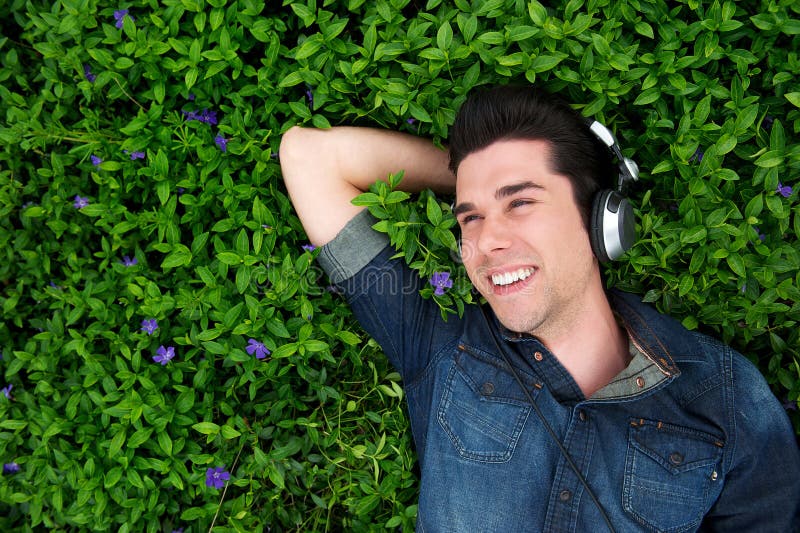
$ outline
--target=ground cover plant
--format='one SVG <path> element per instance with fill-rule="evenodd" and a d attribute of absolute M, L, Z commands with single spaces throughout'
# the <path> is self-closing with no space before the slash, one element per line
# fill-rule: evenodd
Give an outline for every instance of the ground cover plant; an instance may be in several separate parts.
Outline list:
<path fill-rule="evenodd" d="M 345 303 L 314 263 L 314 254 L 288 201 L 277 158 L 281 133 L 293 125 L 383 125 L 445 141 L 456 110 L 470 89 L 499 82 L 533 83 L 567 96 L 583 113 L 610 124 L 643 172 L 631 196 L 639 217 L 641 239 L 623 260 L 605 267 L 608 282 L 639 293 L 663 310 L 730 343 L 757 364 L 800 429 L 800 302 L 800 178 L 800 8 L 796 1 L 532 0 L 129 0 L 9 0 L 0 7 L 0 269 L 0 530 L 233 531 L 335 531 L 414 530 L 417 478 L 401 383 L 376 346 L 354 323 Z M 426 193 L 411 197 L 394 189 L 400 174 L 361 197 L 407 261 L 431 282 L 422 295 L 438 301 L 444 314 L 457 313 L 474 298 L 455 256 L 449 199 Z"/>

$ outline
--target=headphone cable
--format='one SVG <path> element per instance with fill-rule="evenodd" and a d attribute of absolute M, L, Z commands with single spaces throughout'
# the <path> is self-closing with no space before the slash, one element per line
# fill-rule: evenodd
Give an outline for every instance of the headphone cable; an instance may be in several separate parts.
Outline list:
<path fill-rule="evenodd" d="M 607 514 L 595 494 L 589 486 L 587 481 L 550 425 L 545 418 L 541 410 L 534 400 L 528 389 L 523 383 L 517 372 L 500 346 L 485 310 L 482 305 L 478 304 L 485 321 L 489 329 L 491 336 L 496 348 L 509 368 L 516 381 L 525 394 L 529 402 L 538 416 L 549 435 L 558 447 L 562 455 L 581 483 L 598 509 L 610 532 L 616 533 Z"/>

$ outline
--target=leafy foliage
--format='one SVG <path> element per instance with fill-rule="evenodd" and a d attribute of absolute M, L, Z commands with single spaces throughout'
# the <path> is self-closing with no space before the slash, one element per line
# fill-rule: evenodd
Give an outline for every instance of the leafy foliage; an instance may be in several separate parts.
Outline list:
<path fill-rule="evenodd" d="M 417 479 L 399 377 L 388 368 L 377 346 L 355 326 L 343 299 L 328 288 L 286 195 L 275 154 L 281 133 L 296 123 L 324 127 L 341 123 L 393 127 L 446 142 L 448 129 L 468 90 L 497 82 L 535 83 L 569 98 L 583 112 L 613 126 L 626 152 L 644 171 L 631 197 L 638 208 L 641 239 L 624 260 L 606 267 L 608 282 L 640 293 L 691 328 L 703 327 L 749 356 L 761 369 L 800 427 L 796 409 L 800 390 L 800 210 L 799 7 L 791 0 L 745 1 L 575 0 L 541 3 L 536 0 L 302 0 L 134 0 L 118 5 L 99 0 L 10 0 L 0 7 L 0 189 L 0 386 L 0 457 L 21 469 L 0 475 L 0 528 L 7 529 L 141 530 L 364 531 L 387 528 L 414 529 Z M 473 298 L 454 255 L 453 219 L 445 200 L 426 192 L 410 199 L 394 189 L 397 177 L 362 197 L 408 262 L 425 277 L 447 270 L 455 283 L 442 296 L 425 289 L 447 312 L 459 312 Z M 224 490 L 206 484 L 207 470 L 223 468 L 231 475 Z M 271 353 L 263 359 L 248 351 L 252 338 Z M 164 365 L 153 359 L 162 346 L 175 352 Z"/>

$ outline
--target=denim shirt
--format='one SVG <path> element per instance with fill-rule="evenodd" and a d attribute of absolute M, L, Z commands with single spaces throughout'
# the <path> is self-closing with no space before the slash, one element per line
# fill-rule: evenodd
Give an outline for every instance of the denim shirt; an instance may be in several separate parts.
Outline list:
<path fill-rule="evenodd" d="M 421 473 L 417 532 L 539 532 L 608 531 L 601 513 L 508 368 L 513 366 L 546 420 L 605 511 L 615 531 L 689 531 L 780 532 L 797 530 L 800 523 L 800 453 L 789 419 L 756 367 L 740 354 L 708 336 L 686 330 L 678 322 L 653 310 L 636 296 L 616 291 L 608 293 L 612 307 L 627 331 L 632 359 L 628 367 L 589 399 L 585 397 L 565 367 L 535 337 L 506 330 L 489 310 L 469 305 L 461 318 L 452 315 L 444 321 L 436 304 L 417 295 L 424 282 L 395 255 L 384 236 L 369 229 L 374 220 L 364 211 L 353 219 L 336 238 L 321 249 L 319 260 L 333 281 L 343 289 L 359 323 L 374 337 L 402 376 Z"/>

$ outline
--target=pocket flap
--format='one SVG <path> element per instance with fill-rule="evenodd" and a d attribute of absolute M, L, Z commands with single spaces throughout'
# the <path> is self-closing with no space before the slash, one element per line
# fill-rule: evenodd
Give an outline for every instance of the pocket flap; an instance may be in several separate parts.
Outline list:
<path fill-rule="evenodd" d="M 724 445 L 723 441 L 707 433 L 692 429 L 656 421 L 638 419 L 631 422 L 631 442 L 634 447 L 673 474 L 677 474 L 715 464 L 719 461 Z"/>

